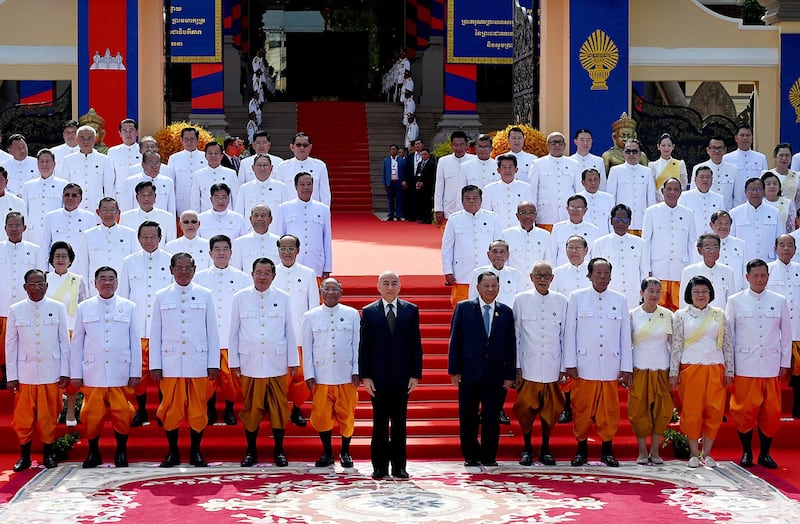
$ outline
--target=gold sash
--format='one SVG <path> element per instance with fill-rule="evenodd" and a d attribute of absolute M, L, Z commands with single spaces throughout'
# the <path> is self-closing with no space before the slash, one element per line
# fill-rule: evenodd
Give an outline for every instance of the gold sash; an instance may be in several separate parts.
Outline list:
<path fill-rule="evenodd" d="M 717 308 L 709 306 L 710 310 L 695 330 L 684 338 L 684 348 L 697 342 L 703 337 L 709 328 L 712 322 L 718 322 L 717 349 L 721 351 L 722 347 L 724 328 L 722 311 Z"/>
<path fill-rule="evenodd" d="M 653 314 L 661 313 L 661 316 L 656 318 L 651 317 L 647 323 L 639 329 L 633 332 L 632 337 L 632 341 L 634 345 L 638 344 L 651 336 L 656 329 L 661 328 L 668 328 L 664 331 L 671 332 L 671 320 L 669 315 L 665 313 L 666 309 L 659 306 Z"/>
<path fill-rule="evenodd" d="M 656 180 L 656 189 L 659 190 L 662 188 L 664 183 L 670 178 L 675 178 L 680 180 L 680 164 L 678 160 L 671 158 L 663 170 L 658 176 Z"/>
<path fill-rule="evenodd" d="M 64 303 L 64 296 L 68 296 L 69 300 L 67 304 L 67 312 L 70 317 L 74 317 L 77 310 L 79 287 L 79 279 L 78 275 L 68 272 L 61 285 L 50 298 Z"/>

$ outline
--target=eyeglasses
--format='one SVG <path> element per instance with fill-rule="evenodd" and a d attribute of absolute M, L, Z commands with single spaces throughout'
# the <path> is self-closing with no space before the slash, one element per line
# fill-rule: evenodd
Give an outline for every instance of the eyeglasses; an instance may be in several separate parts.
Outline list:
<path fill-rule="evenodd" d="M 195 271 L 195 267 L 193 266 L 186 267 L 180 266 L 176 266 L 172 268 L 174 272 L 191 272 Z"/>
<path fill-rule="evenodd" d="M 720 246 L 703 246 L 701 249 L 705 252 L 716 252 L 720 251 Z"/>
<path fill-rule="evenodd" d="M 747 187 L 746 192 L 755 194 L 762 193 L 763 193 L 763 189 L 761 188 L 748 188 Z"/>
<path fill-rule="evenodd" d="M 294 146 L 299 147 L 310 147 L 311 144 L 309 143 L 295 143 Z"/>
<path fill-rule="evenodd" d="M 547 279 L 553 276 L 553 274 L 551 273 L 532 273 L 531 276 L 535 279 Z"/>
<path fill-rule="evenodd" d="M 38 288 L 43 288 L 47 286 L 47 282 L 29 282 L 25 284 L 25 285 L 29 287 Z"/>
<path fill-rule="evenodd" d="M 490 145 L 484 145 L 478 144 L 477 146 L 476 144 L 476 149 L 488 150 L 492 148 L 492 146 Z"/>
<path fill-rule="evenodd" d="M 531 215 L 535 216 L 538 213 L 535 211 L 518 211 L 517 214 L 518 215 L 522 216 Z"/>
<path fill-rule="evenodd" d="M 568 206 L 568 210 L 571 211 L 582 211 L 586 209 L 585 207 L 579 206 Z"/>
<path fill-rule="evenodd" d="M 188 225 L 189 224 L 196 224 L 200 221 L 198 220 L 181 220 L 181 223 L 184 224 Z"/>
<path fill-rule="evenodd" d="M 710 294 L 710 290 L 706 289 L 692 289 L 691 294 L 701 296 Z"/>
<path fill-rule="evenodd" d="M 578 251 L 584 249 L 586 249 L 586 247 L 582 246 L 566 246 L 566 250 L 569 251 Z"/>
<path fill-rule="evenodd" d="M 708 146 L 708 149 L 714 151 L 721 151 L 725 150 L 725 146 Z"/>
<path fill-rule="evenodd" d="M 547 142 L 549 143 L 547 144 L 554 145 L 564 145 L 566 141 L 562 140 L 552 140 Z"/>
<path fill-rule="evenodd" d="M 630 224 L 631 220 L 630 218 L 622 217 L 614 217 L 610 220 L 615 224 Z"/>
<path fill-rule="evenodd" d="M 626 154 L 634 155 L 635 154 L 639 154 L 640 152 L 639 150 L 627 149 L 625 149 L 624 152 Z"/>
<path fill-rule="evenodd" d="M 278 248 L 279 252 L 286 253 L 290 253 L 296 251 L 297 248 L 293 246 L 288 246 L 290 247 L 280 247 Z"/>
<path fill-rule="evenodd" d="M 97 282 L 102 284 L 107 283 L 113 283 L 117 281 L 117 277 L 100 277 L 96 279 Z"/>

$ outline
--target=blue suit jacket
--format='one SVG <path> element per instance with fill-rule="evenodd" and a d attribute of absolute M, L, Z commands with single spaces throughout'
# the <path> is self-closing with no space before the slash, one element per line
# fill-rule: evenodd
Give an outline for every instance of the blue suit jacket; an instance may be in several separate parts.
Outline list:
<path fill-rule="evenodd" d="M 388 187 L 391 182 L 391 157 L 386 157 L 384 160 L 382 173 L 383 185 Z M 405 158 L 400 157 L 396 157 L 398 166 L 398 170 L 397 172 L 400 182 L 404 181 L 406 177 Z"/>
<path fill-rule="evenodd" d="M 396 319 L 394 334 L 390 332 L 381 299 L 362 308 L 359 350 L 359 374 L 361 378 L 369 378 L 373 380 L 377 390 L 387 386 L 406 387 L 410 378 L 422 379 L 422 351 L 419 320 L 419 311 L 416 305 L 406 301 L 398 299 Z"/>
<path fill-rule="evenodd" d="M 460 302 L 456 306 L 451 325 L 448 374 L 460 374 L 464 383 L 476 384 L 484 381 L 501 385 L 504 380 L 514 380 L 516 376 L 516 343 L 513 313 L 510 307 L 495 301 L 495 309 L 489 336 L 486 335 L 481 307 L 478 298 Z"/>

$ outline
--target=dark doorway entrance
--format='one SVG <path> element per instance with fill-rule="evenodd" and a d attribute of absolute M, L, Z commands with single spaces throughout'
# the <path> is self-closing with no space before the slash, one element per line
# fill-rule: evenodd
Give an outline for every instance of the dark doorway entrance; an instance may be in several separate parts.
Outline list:
<path fill-rule="evenodd" d="M 353 101 L 366 99 L 368 87 L 368 34 L 364 32 L 324 32 L 320 33 L 298 32 L 286 34 L 286 67 L 284 71 L 287 92 L 291 99 L 301 101 L 319 99 L 333 99 Z"/>

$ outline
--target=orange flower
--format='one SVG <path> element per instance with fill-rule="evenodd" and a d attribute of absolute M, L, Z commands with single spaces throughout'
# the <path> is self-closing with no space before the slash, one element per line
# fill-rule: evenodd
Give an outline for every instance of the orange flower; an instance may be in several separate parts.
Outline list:
<path fill-rule="evenodd" d="M 508 133 L 512 127 L 518 127 L 523 130 L 525 138 L 523 147 L 523 151 L 534 154 L 540 157 L 548 153 L 546 145 L 546 136 L 539 130 L 524 124 L 510 124 L 503 130 L 497 131 L 494 137 L 493 142 L 492 158 L 509 151 Z"/>
<path fill-rule="evenodd" d="M 162 162 L 166 163 L 171 155 L 184 149 L 180 139 L 180 134 L 182 129 L 188 127 L 192 127 L 198 130 L 199 134 L 198 147 L 201 151 L 205 149 L 206 144 L 215 140 L 209 132 L 199 125 L 184 121 L 175 122 L 159 130 L 153 137 L 157 140 L 159 153 L 161 157 Z"/>

